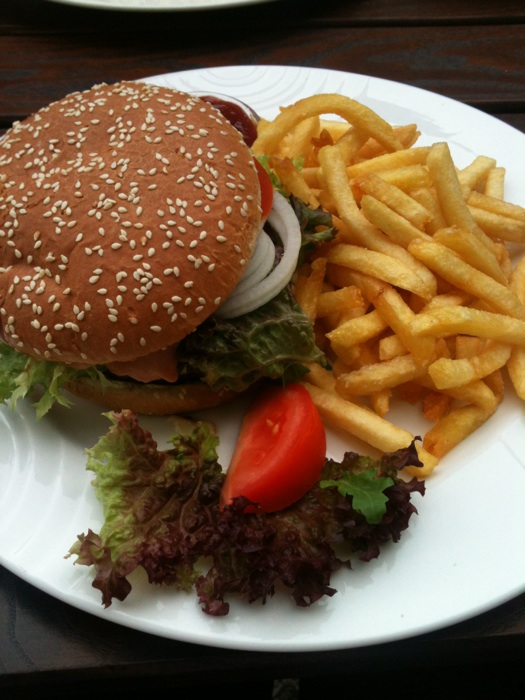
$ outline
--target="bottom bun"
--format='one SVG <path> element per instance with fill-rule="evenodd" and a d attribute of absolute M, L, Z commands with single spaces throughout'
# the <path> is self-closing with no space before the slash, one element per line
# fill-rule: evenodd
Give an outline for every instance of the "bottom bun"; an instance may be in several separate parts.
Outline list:
<path fill-rule="evenodd" d="M 128 409 L 140 414 L 155 415 L 182 414 L 220 405 L 239 396 L 239 393 L 230 390 L 214 391 L 205 384 L 200 383 L 164 385 L 160 384 L 142 384 L 130 381 L 120 380 L 109 380 L 105 382 L 97 382 L 87 378 L 79 378 L 67 384 L 66 389 L 75 395 L 112 410 L 118 411 Z"/>

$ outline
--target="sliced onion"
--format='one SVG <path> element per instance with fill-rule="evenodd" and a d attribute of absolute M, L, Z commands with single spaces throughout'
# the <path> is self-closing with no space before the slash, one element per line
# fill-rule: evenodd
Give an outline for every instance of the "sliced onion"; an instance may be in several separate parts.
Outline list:
<path fill-rule="evenodd" d="M 255 251 L 245 271 L 234 292 L 238 294 L 261 282 L 270 272 L 274 266 L 276 254 L 275 246 L 271 238 L 266 231 L 261 230 L 258 237 Z"/>
<path fill-rule="evenodd" d="M 216 312 L 217 316 L 224 318 L 234 318 L 249 312 L 263 305 L 272 299 L 289 283 L 296 268 L 301 245 L 301 232 L 298 220 L 290 204 L 277 190 L 274 194 L 273 208 L 268 217 L 268 222 L 278 234 L 283 244 L 284 252 L 278 264 L 267 275 L 260 279 L 260 275 L 252 273 L 242 277 L 238 285 L 232 293 Z M 251 266 L 251 262 L 247 268 L 247 273 Z"/>

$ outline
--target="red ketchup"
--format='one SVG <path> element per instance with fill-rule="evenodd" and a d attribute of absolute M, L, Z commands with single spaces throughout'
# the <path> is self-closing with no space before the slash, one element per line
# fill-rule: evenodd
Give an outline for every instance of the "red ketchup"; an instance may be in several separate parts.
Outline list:
<path fill-rule="evenodd" d="M 257 136 L 257 128 L 255 116 L 249 116 L 248 107 L 243 107 L 241 103 L 236 102 L 218 95 L 199 95 L 200 99 L 207 101 L 220 111 L 227 120 L 241 133 L 246 144 L 251 147 Z"/>

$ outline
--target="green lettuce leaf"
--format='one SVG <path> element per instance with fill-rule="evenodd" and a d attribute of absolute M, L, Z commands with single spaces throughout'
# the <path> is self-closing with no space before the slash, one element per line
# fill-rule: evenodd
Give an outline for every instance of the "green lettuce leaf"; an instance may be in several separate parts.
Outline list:
<path fill-rule="evenodd" d="M 388 498 L 384 491 L 394 483 L 390 477 L 378 477 L 375 467 L 356 474 L 345 472 L 339 480 L 327 480 L 320 483 L 321 487 L 325 488 L 335 486 L 343 496 L 352 496 L 353 508 L 363 514 L 368 522 L 374 524 L 380 522 L 385 512 Z"/>
<path fill-rule="evenodd" d="M 96 367 L 79 371 L 61 363 L 42 361 L 24 355 L 4 344 L 0 344 L 0 402 L 9 402 L 14 409 L 20 399 L 29 396 L 33 397 L 37 418 L 40 418 L 48 412 L 52 405 L 56 402 L 67 407 L 71 405 L 67 395 L 63 393 L 63 388 L 71 379 L 80 375 L 89 376 L 103 382 L 103 375 Z"/>
<path fill-rule="evenodd" d="M 17 378 L 24 372 L 28 359 L 26 356 L 22 355 L 7 345 L 0 343 L 0 400 L 3 402 L 10 399 L 13 393 L 18 390 Z"/>
<path fill-rule="evenodd" d="M 282 378 L 285 383 L 296 381 L 306 373 L 305 362 L 325 363 L 324 355 L 316 345 L 312 324 L 297 303 L 289 289 L 285 289 L 275 298 L 260 308 L 233 320 L 210 318 L 204 324 L 182 341 L 177 350 L 177 356 L 182 376 L 197 376 L 216 390 L 225 388 L 241 392 L 261 378 L 277 379 Z"/>
<path fill-rule="evenodd" d="M 297 266 L 300 267 L 316 249 L 321 244 L 329 242 L 334 239 L 336 232 L 332 219 L 332 214 L 319 207 L 316 210 L 311 208 L 298 198 L 292 195 L 289 199 L 290 203 L 299 222 L 302 236 L 302 239 Z"/>
<path fill-rule="evenodd" d="M 93 586 L 101 590 L 104 605 L 109 605 L 113 597 L 123 600 L 131 587 L 125 578 L 139 567 L 144 567 L 151 583 L 161 582 L 169 584 L 180 590 L 189 590 L 199 574 L 194 565 L 203 552 L 202 543 L 212 542 L 214 537 L 214 516 L 210 509 L 216 512 L 220 491 L 224 478 L 221 468 L 217 461 L 217 437 L 208 424 L 199 422 L 191 432 L 178 434 L 172 438 L 172 449 L 160 452 L 151 434 L 140 427 L 136 415 L 128 411 L 117 414 L 106 413 L 113 425 L 92 449 L 87 450 L 87 468 L 95 473 L 93 485 L 103 508 L 104 522 L 99 534 L 88 531 L 87 535 L 80 535 L 68 554 L 78 556 L 77 563 L 94 566 L 96 573 Z"/>

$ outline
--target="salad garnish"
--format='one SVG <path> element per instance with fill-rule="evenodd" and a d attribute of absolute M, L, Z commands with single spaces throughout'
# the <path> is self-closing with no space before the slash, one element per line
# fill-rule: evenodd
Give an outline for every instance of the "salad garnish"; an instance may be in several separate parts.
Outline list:
<path fill-rule="evenodd" d="M 134 571 L 144 569 L 150 583 L 167 585 L 182 591 L 194 590 L 202 610 L 213 617 L 229 614 L 231 599 L 266 603 L 278 590 L 287 592 L 298 606 L 305 607 L 337 592 L 331 583 L 332 574 L 343 567 L 350 568 L 353 558 L 368 562 L 379 556 L 381 546 L 398 541 L 417 510 L 411 499 L 413 493 L 425 494 L 424 482 L 414 477 L 408 481 L 399 472 L 407 464 L 419 464 L 415 444 L 373 460 L 348 451 L 340 461 L 327 458 L 319 482 L 290 507 L 273 513 L 245 512 L 248 500 L 243 496 L 235 497 L 229 506 L 220 507 L 220 492 L 226 477 L 217 457 L 218 437 L 211 425 L 200 420 L 175 433 L 167 450 L 160 450 L 151 433 L 139 425 L 137 414 L 127 410 L 107 415 L 111 427 L 88 452 L 87 468 L 95 473 L 93 485 L 103 509 L 104 522 L 98 534 L 90 530 L 79 535 L 66 556 L 75 556 L 77 564 L 94 567 L 93 587 L 101 591 L 103 606 L 108 607 L 115 598 L 123 602 L 131 592 Z M 359 483 L 359 494 L 345 486 L 349 473 Z M 369 502 L 383 501 L 381 508 L 369 509 Z"/>

